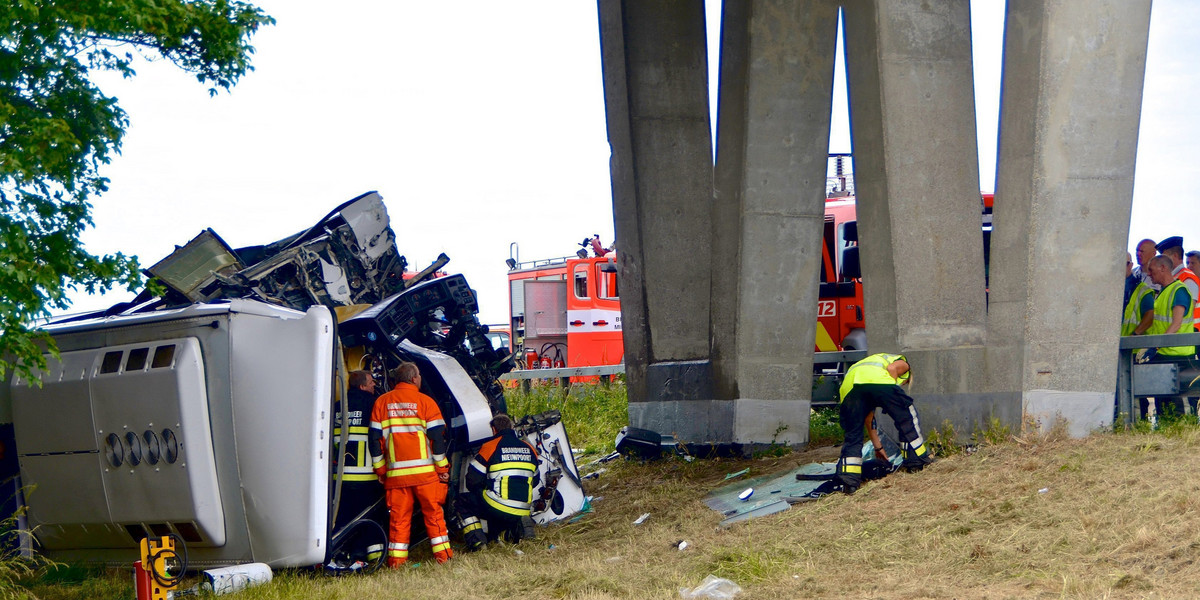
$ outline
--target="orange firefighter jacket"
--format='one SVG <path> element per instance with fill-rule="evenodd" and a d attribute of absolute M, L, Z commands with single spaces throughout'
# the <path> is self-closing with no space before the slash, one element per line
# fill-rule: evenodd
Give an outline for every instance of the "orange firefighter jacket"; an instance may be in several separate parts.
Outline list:
<path fill-rule="evenodd" d="M 1188 268 L 1184 267 L 1175 274 L 1175 278 L 1179 281 L 1184 282 L 1191 281 L 1200 287 L 1200 277 Z M 1200 321 L 1200 302 L 1197 301 L 1197 298 L 1193 298 L 1193 319 L 1199 321 Z"/>
<path fill-rule="evenodd" d="M 438 482 L 438 473 L 448 471 L 444 434 L 445 422 L 435 401 L 419 391 L 415 384 L 400 382 L 393 390 L 377 398 L 372 411 L 370 423 L 370 447 L 372 451 L 372 467 L 387 489 L 416 486 Z"/>

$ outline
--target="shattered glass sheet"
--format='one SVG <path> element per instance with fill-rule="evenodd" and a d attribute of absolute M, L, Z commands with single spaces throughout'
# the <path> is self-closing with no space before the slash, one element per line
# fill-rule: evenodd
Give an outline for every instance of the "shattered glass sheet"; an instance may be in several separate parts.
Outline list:
<path fill-rule="evenodd" d="M 723 527 L 739 522 L 788 510 L 792 504 L 817 499 L 807 496 L 826 482 L 822 480 L 796 480 L 798 474 L 830 477 L 835 473 L 836 462 L 824 463 L 810 463 L 782 474 L 770 474 L 736 481 L 718 488 L 709 493 L 705 500 L 706 505 L 726 517 L 719 525 Z M 883 445 L 894 467 L 898 467 L 902 461 L 898 447 L 887 436 L 882 436 Z M 873 458 L 874 447 L 869 441 L 864 444 L 863 460 Z M 751 487 L 754 495 L 744 501 L 739 499 L 739 494 Z"/>

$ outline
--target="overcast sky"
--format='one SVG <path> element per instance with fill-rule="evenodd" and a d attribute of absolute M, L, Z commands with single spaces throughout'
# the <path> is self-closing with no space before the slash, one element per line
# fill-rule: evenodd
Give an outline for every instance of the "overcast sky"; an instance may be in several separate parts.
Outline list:
<path fill-rule="evenodd" d="M 211 98 L 196 80 L 165 63 L 143 64 L 131 81 L 108 75 L 96 78 L 105 92 L 118 98 L 131 120 L 121 155 L 102 171 L 111 181 L 110 191 L 95 202 L 95 228 L 84 237 L 91 252 L 136 254 L 147 267 L 210 226 L 233 247 L 268 243 L 309 227 L 336 205 L 361 193 L 377 189 L 388 207 L 400 252 L 419 270 L 444 251 L 452 260 L 446 270 L 463 273 L 479 294 L 483 322 L 507 321 L 506 260 L 515 241 L 521 260 L 571 255 L 583 238 L 598 232 L 606 244 L 613 239 L 613 225 L 596 4 L 590 1 L 459 2 L 452 9 L 436 2 L 350 1 L 334 4 L 312 0 L 263 0 L 256 3 L 279 22 L 255 35 L 254 71 L 231 91 Z M 1195 60 L 1200 53 L 1200 6 L 1181 0 L 1157 0 L 1152 19 L 1130 239 L 1184 235 L 1189 248 L 1200 246 L 1200 203 L 1196 202 L 1200 125 L 1192 107 L 1200 79 Z M 993 191 L 1004 3 L 976 1 L 972 3 L 982 191 Z M 850 152 L 844 85 L 838 77 L 830 151 Z M 104 299 L 77 294 L 73 311 L 106 307 L 131 295 L 115 292 Z M 709 44 L 716 49 L 715 26 Z"/>

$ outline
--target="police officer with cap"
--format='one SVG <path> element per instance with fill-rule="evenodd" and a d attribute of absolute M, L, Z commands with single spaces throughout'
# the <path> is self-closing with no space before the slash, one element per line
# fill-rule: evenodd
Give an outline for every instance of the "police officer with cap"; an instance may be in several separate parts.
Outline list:
<path fill-rule="evenodd" d="M 1172 275 L 1186 287 L 1193 300 L 1193 318 L 1200 317 L 1200 312 L 1197 312 L 1196 299 L 1200 298 L 1200 278 L 1191 270 L 1186 267 L 1183 262 L 1184 253 L 1183 246 L 1183 238 L 1179 236 L 1171 236 L 1156 245 L 1156 249 L 1164 256 L 1170 259 L 1173 268 Z"/>

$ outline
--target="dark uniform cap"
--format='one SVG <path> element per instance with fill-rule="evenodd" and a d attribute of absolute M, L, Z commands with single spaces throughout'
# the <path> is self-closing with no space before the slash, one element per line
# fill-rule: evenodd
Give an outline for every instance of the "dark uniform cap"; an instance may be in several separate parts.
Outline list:
<path fill-rule="evenodd" d="M 1182 248 L 1183 246 L 1183 238 L 1180 236 L 1173 236 L 1165 239 L 1155 246 L 1157 251 L 1161 253 L 1168 249 L 1177 247 Z"/>

